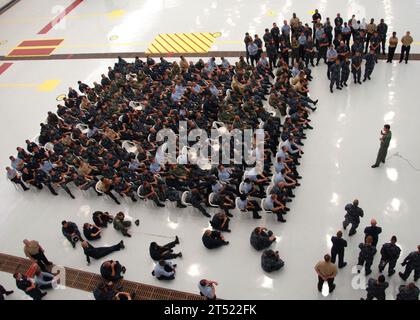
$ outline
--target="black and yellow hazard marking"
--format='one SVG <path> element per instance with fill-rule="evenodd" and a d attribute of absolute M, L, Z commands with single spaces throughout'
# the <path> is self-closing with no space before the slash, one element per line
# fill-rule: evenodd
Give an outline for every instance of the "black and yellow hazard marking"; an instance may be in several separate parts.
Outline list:
<path fill-rule="evenodd" d="M 207 32 L 196 32 L 192 33 L 184 33 L 162 34 L 158 34 L 153 41 L 149 46 L 146 52 L 152 54 L 175 53 L 207 53 L 211 48 L 217 38 L 221 36 L 220 32 L 213 33 Z"/>

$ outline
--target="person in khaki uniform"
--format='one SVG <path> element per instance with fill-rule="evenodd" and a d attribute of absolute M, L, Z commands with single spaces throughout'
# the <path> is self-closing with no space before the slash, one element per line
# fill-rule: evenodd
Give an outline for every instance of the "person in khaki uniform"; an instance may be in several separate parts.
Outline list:
<path fill-rule="evenodd" d="M 413 41 L 413 39 L 411 36 L 409 31 L 407 31 L 406 34 L 401 40 L 402 45 L 400 59 L 399 63 L 401 63 L 403 60 L 405 54 L 405 63 L 407 64 L 408 62 L 411 45 Z"/>
<path fill-rule="evenodd" d="M 300 20 L 296 15 L 296 13 L 293 13 L 293 15 L 289 23 L 292 30 L 292 36 L 295 35 L 296 31 L 297 30 L 299 26 Z"/>
<path fill-rule="evenodd" d="M 377 30 L 377 25 L 374 23 L 374 19 L 372 18 L 370 22 L 367 26 L 367 38 L 366 42 L 365 53 L 367 53 L 368 52 L 370 40 L 371 38 Z"/>
<path fill-rule="evenodd" d="M 329 292 L 332 293 L 337 285 L 334 284 L 334 280 L 337 273 L 337 266 L 331 262 L 331 256 L 328 254 L 326 254 L 323 261 L 319 261 L 315 266 L 315 271 L 317 272 L 318 276 L 318 291 L 322 293 L 322 288 L 324 281 L 327 281 L 328 283 L 329 288 Z"/>
<path fill-rule="evenodd" d="M 44 253 L 44 250 L 36 240 L 29 240 L 25 239 L 24 241 L 23 239 L 24 246 L 24 250 L 25 256 L 29 258 L 31 261 L 36 262 L 42 271 L 48 271 L 46 266 L 51 266 L 53 263 L 49 261 L 46 257 Z"/>
<path fill-rule="evenodd" d="M 398 44 L 398 37 L 396 36 L 396 32 L 393 32 L 392 35 L 389 40 L 388 55 L 387 63 L 392 63 L 393 58 Z"/>

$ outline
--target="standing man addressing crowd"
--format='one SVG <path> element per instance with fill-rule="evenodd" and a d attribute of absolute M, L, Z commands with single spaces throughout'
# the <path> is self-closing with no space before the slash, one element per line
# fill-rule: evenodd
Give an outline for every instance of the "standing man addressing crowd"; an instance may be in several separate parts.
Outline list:
<path fill-rule="evenodd" d="M 385 163 L 387 153 L 390 142 L 392 137 L 392 133 L 390 130 L 390 126 L 389 124 L 385 124 L 383 130 L 381 130 L 380 142 L 380 146 L 375 164 L 370 167 L 374 168 L 379 167 L 380 163 Z"/>

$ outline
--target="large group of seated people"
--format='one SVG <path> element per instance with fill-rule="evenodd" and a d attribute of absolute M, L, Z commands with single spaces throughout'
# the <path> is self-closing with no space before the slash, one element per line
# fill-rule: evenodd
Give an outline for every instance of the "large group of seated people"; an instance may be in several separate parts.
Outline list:
<path fill-rule="evenodd" d="M 100 83 L 94 82 L 92 87 L 79 81 L 79 92 L 70 87 L 63 104 L 58 104 L 56 113 L 49 112 L 45 123 L 41 123 L 41 131 L 37 141 L 26 140 L 26 148 L 17 147 L 17 156 L 10 156 L 11 166 L 7 168 L 7 176 L 13 183 L 21 185 L 24 190 L 33 187 L 40 189 L 47 187 L 55 196 L 61 188 L 74 199 L 71 184 L 84 191 L 92 189 L 100 196 L 106 195 L 120 205 L 120 198 L 128 197 L 135 201 L 139 198 L 153 201 L 158 206 L 164 206 L 166 200 L 177 202 L 178 207 L 193 206 L 208 218 L 209 195 L 213 206 L 223 209 L 227 216 L 233 216 L 229 211 L 237 207 L 240 211 L 253 212 L 253 218 L 260 218 L 259 211 L 266 210 L 275 213 L 280 221 L 285 221 L 283 215 L 288 211 L 287 204 L 294 196 L 292 190 L 300 184 L 296 181 L 301 178 L 296 169 L 301 153 L 302 139 L 306 138 L 304 130 L 310 128 L 308 116 L 316 102 L 309 98 L 307 92 L 310 70 L 301 62 L 297 70 L 291 70 L 286 62 L 280 58 L 274 75 L 264 53 L 255 67 L 249 66 L 242 57 L 233 66 L 223 57 L 219 65 L 213 57 L 206 63 L 201 59 L 195 63 L 182 57 L 180 61 L 170 62 L 161 57 L 158 62 L 148 56 L 146 61 L 137 58 L 131 63 L 119 57 L 113 68 L 109 67 L 108 75 L 103 74 Z M 264 159 L 263 169 L 258 172 L 250 169 L 246 163 L 233 163 L 203 168 L 195 164 L 163 164 L 157 160 L 157 150 L 164 142 L 156 142 L 157 131 L 166 128 L 179 135 L 179 121 L 186 121 L 189 129 L 200 128 L 209 132 L 216 122 L 228 129 L 264 128 L 264 154 L 256 154 L 255 158 Z M 264 107 L 267 94 L 272 108 L 279 110 L 280 115 L 285 116 L 284 122 Z M 265 187 L 270 184 L 274 185 L 267 197 Z M 209 146 L 210 152 L 223 152 L 221 146 L 218 151 Z M 275 171 L 271 180 L 273 163 Z M 254 199 L 263 198 L 263 202 Z"/>

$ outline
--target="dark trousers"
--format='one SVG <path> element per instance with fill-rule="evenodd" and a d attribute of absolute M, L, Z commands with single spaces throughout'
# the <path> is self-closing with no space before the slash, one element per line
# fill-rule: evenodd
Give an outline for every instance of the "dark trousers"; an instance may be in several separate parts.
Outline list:
<path fill-rule="evenodd" d="M 172 251 L 171 249 L 175 247 L 177 243 L 175 242 L 177 241 L 173 241 L 169 243 L 164 245 L 163 248 L 167 250 L 164 251 L 171 251 L 171 252 L 169 252 L 162 254 L 159 260 L 163 259 L 164 260 L 175 259 L 179 255 L 172 253 Z"/>
<path fill-rule="evenodd" d="M 414 270 L 414 280 L 417 281 L 420 277 L 420 268 L 415 269 L 412 265 L 408 264 L 407 264 L 404 272 L 402 278 L 405 280 L 409 277 L 412 271 Z"/>
<path fill-rule="evenodd" d="M 331 78 L 330 83 L 330 90 L 332 90 L 334 86 L 334 83 L 338 89 L 339 85 L 340 87 L 340 83 L 339 79 L 333 78 Z"/>
<path fill-rule="evenodd" d="M 356 82 L 360 82 L 361 78 L 361 69 L 355 70 L 357 69 L 352 69 L 353 76 L 355 84 Z"/>
<path fill-rule="evenodd" d="M 11 181 L 15 183 L 16 184 L 22 185 L 21 186 L 25 191 L 29 189 L 22 181 L 20 178 L 14 177 L 16 178 L 11 179 Z"/>
<path fill-rule="evenodd" d="M 345 72 L 342 72 L 341 75 L 341 80 L 340 78 L 341 82 L 341 86 L 343 83 L 347 83 L 347 81 L 349 77 L 349 73 Z"/>
<path fill-rule="evenodd" d="M 30 296 L 33 300 L 41 300 L 43 296 L 43 294 L 39 288 L 35 288 L 29 291 L 26 291 L 25 293 Z"/>
<path fill-rule="evenodd" d="M 0 301 L 4 300 L 4 295 L 9 295 L 13 293 L 13 291 L 7 291 L 4 287 L 0 285 Z"/>
<path fill-rule="evenodd" d="M 257 59 L 257 54 L 255 55 L 249 55 L 249 56 L 251 63 L 252 66 L 255 66 L 255 63 L 259 61 Z"/>
<path fill-rule="evenodd" d="M 208 214 L 207 213 L 205 209 L 201 204 L 202 203 L 195 203 L 191 205 L 196 208 L 204 215 Z"/>
<path fill-rule="evenodd" d="M 330 76 L 331 70 L 330 70 L 332 65 L 336 63 L 333 61 L 327 61 L 328 68 L 327 69 L 327 76 L 329 80 L 330 78 Z"/>
<path fill-rule="evenodd" d="M 405 46 L 403 45 L 401 49 L 400 63 L 401 62 L 402 62 L 404 58 L 406 62 L 408 62 L 410 50 L 411 46 Z M 405 54 L 405 58 L 404 56 Z"/>
<path fill-rule="evenodd" d="M 387 62 L 392 62 L 396 49 L 396 47 L 388 47 L 388 57 Z"/>
<path fill-rule="evenodd" d="M 374 260 L 365 260 L 364 258 L 360 257 L 358 259 L 358 265 L 361 266 L 365 265 L 365 269 L 366 273 L 370 273 L 372 271 L 371 268 L 373 261 Z"/>
<path fill-rule="evenodd" d="M 365 52 L 366 54 L 369 48 L 370 39 L 372 35 L 368 33 L 367 32 L 366 43 Z"/>
<path fill-rule="evenodd" d="M 386 297 L 385 293 L 379 295 L 375 295 L 371 293 L 367 293 L 367 297 L 366 300 L 373 300 L 375 298 L 378 300 L 385 300 L 386 298 Z"/>
<path fill-rule="evenodd" d="M 111 190 L 109 190 L 109 191 L 104 193 L 107 195 L 118 204 L 120 204 L 120 202 L 118 200 L 113 194 Z"/>
<path fill-rule="evenodd" d="M 48 284 L 40 285 L 39 288 L 45 290 L 50 289 L 54 288 L 53 287 L 52 283 Z M 52 281 L 54 279 L 54 275 L 50 274 L 46 274 L 48 275 L 44 275 L 43 278 L 44 281 Z"/>
<path fill-rule="evenodd" d="M 121 249 L 121 245 L 119 244 L 117 244 L 112 246 L 106 247 L 102 247 L 94 248 L 93 254 L 90 256 L 95 259 L 99 259 L 108 255 L 112 253 L 113 252 L 118 251 Z"/>
<path fill-rule="evenodd" d="M 51 264 L 46 257 L 44 253 L 40 251 L 40 252 L 36 254 L 31 256 L 32 258 L 36 260 L 38 265 L 42 271 L 48 271 L 46 267 L 46 266 Z"/>
<path fill-rule="evenodd" d="M 385 268 L 388 263 L 388 274 L 392 274 L 395 272 L 395 268 L 397 261 L 398 260 L 388 260 L 383 257 L 382 256 L 379 265 L 379 271 L 382 272 Z"/>
<path fill-rule="evenodd" d="M 331 262 L 334 263 L 335 263 L 337 254 L 338 256 L 338 267 L 342 267 L 344 264 L 344 250 L 340 251 L 337 251 L 333 249 L 331 249 Z"/>
<path fill-rule="evenodd" d="M 314 53 L 305 53 L 305 64 L 307 68 L 309 64 L 310 61 L 312 67 L 313 65 L 314 67 Z"/>
<path fill-rule="evenodd" d="M 367 66 L 365 66 L 364 79 L 369 78 L 373 71 L 373 67 Z"/>
<path fill-rule="evenodd" d="M 334 286 L 334 278 L 330 278 L 327 280 L 328 286 L 330 291 L 332 291 Z M 324 283 L 324 281 L 319 275 L 318 278 L 318 291 L 322 292 L 322 287 Z"/>
<path fill-rule="evenodd" d="M 324 59 L 325 64 L 327 62 L 326 57 L 327 47 L 323 46 L 322 48 L 321 46 L 318 52 L 317 61 L 317 65 L 321 59 Z"/>
<path fill-rule="evenodd" d="M 356 230 L 359 224 L 359 223 L 352 222 L 347 218 L 345 216 L 345 220 L 343 222 L 343 227 L 345 230 L 350 223 L 352 224 L 351 230 L 350 228 L 349 234 L 351 235 L 357 232 L 356 231 Z"/>
<path fill-rule="evenodd" d="M 174 274 L 170 276 L 166 276 L 162 275 L 159 277 L 156 278 L 159 280 L 171 280 L 175 279 L 175 275 Z"/>
<path fill-rule="evenodd" d="M 276 66 L 277 56 L 269 56 L 269 62 L 270 68 L 271 70 L 275 68 L 276 68 Z"/>
<path fill-rule="evenodd" d="M 386 42 L 386 35 L 380 37 L 381 39 L 381 45 L 383 54 L 385 54 Z"/>

